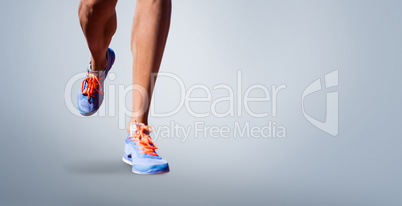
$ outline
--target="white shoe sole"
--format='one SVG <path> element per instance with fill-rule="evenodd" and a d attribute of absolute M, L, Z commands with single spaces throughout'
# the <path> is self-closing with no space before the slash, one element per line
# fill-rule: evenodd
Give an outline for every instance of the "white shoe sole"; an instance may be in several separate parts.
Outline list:
<path fill-rule="evenodd" d="M 141 172 L 132 170 L 132 172 L 136 174 L 140 174 L 144 175 L 145 174 L 145 175 L 156 174 L 167 173 L 170 171 L 164 171 L 153 173 L 145 173 Z M 122 161 L 127 164 L 132 166 L 133 164 L 133 163 L 123 157 L 122 156 Z"/>
<path fill-rule="evenodd" d="M 123 157 L 122 158 L 123 162 L 125 162 L 127 164 L 131 165 L 132 167 L 133 163 Z"/>

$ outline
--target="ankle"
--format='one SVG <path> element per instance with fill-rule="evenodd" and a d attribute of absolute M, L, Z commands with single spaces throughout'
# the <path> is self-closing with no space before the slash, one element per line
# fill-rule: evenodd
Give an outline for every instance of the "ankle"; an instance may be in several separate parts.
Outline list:
<path fill-rule="evenodd" d="M 95 60 L 92 56 L 91 60 L 90 67 L 91 70 L 96 71 L 102 71 L 106 69 L 107 65 L 107 58 L 105 57 L 104 59 L 100 60 Z"/>

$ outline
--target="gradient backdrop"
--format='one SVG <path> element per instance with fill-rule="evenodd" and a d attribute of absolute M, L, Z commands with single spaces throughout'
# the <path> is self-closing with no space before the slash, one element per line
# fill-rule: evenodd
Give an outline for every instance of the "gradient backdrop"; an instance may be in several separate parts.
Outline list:
<path fill-rule="evenodd" d="M 155 127 L 169 125 L 171 121 L 184 126 L 191 126 L 198 120 L 209 126 L 229 126 L 233 131 L 235 122 L 262 127 L 272 120 L 286 128 L 286 138 L 214 138 L 208 135 L 204 138 L 191 134 L 185 141 L 174 135 L 170 138 L 158 138 L 159 154 L 169 161 L 171 172 L 163 175 L 142 176 L 133 174 L 130 167 L 121 161 L 126 133 L 124 129 L 119 129 L 119 111 L 104 110 L 106 115 L 85 118 L 74 115 L 65 104 L 65 90 L 67 82 L 75 75 L 85 71 L 90 55 L 79 25 L 77 12 L 79 1 L 17 0 L 3 2 L 0 11 L 2 76 L 1 81 L 0 206 L 27 205 L 244 205 L 312 206 L 331 205 L 402 205 L 401 128 L 400 123 L 402 99 L 401 85 L 402 47 L 402 1 L 381 0 L 307 1 L 287 0 L 283 1 L 209 0 L 205 1 L 173 0 L 172 22 L 161 71 L 174 74 L 181 78 L 187 89 L 196 84 L 202 84 L 211 89 L 213 101 L 228 94 L 223 90 L 212 91 L 216 84 L 226 84 L 233 88 L 237 99 L 237 70 L 242 72 L 242 94 L 250 86 L 257 83 L 269 87 L 284 84 L 287 88 L 278 93 L 276 117 L 272 116 L 271 103 L 250 103 L 251 111 L 271 113 L 268 117 L 256 118 L 249 115 L 242 108 L 243 114 L 223 118 L 213 117 L 195 118 L 183 107 L 177 114 L 163 118 L 151 117 L 150 122 Z M 309 84 L 337 68 L 339 72 L 339 86 L 330 90 L 339 92 L 339 135 L 332 136 L 313 126 L 303 115 L 301 107 L 302 93 Z M 117 97 L 119 84 L 127 88 L 131 81 L 130 33 L 135 1 L 122 0 L 117 4 L 118 28 L 111 45 L 117 56 L 113 72 L 116 79 L 107 81 L 106 86 L 114 86 L 115 90 L 108 89 L 105 95 Z M 170 78 L 160 78 L 155 89 L 155 111 L 171 111 L 179 102 L 180 94 L 178 84 Z M 309 95 L 305 102 L 306 113 L 321 121 L 325 119 L 326 89 Z M 209 112 L 211 102 L 192 103 L 195 112 Z M 79 87 L 79 80 L 74 86 L 70 101 L 75 102 L 75 95 Z M 221 113 L 228 109 L 229 103 L 221 103 L 218 108 Z M 262 90 L 255 90 L 249 95 L 263 98 Z M 192 97 L 204 97 L 206 92 L 194 91 Z M 128 108 L 130 104 L 129 94 L 126 98 Z M 111 104 L 106 101 L 103 110 Z"/>

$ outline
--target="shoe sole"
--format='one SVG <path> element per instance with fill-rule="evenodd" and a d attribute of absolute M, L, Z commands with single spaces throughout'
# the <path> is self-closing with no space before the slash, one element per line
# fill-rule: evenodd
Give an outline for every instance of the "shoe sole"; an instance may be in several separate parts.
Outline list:
<path fill-rule="evenodd" d="M 164 170 L 156 172 L 143 172 L 132 169 L 132 172 L 136 174 L 159 174 L 171 172 L 170 171 L 169 167 L 167 170 Z M 128 160 L 123 157 L 122 156 L 122 161 L 127 164 L 133 166 L 133 163 L 132 162 Z"/>
<path fill-rule="evenodd" d="M 125 162 L 127 164 L 132 166 L 133 165 L 131 161 L 128 160 L 123 157 L 122 158 L 123 162 Z"/>

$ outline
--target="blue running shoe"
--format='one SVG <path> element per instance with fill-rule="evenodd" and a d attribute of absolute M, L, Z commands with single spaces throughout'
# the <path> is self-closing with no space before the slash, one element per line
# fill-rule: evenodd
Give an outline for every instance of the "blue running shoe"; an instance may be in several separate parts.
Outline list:
<path fill-rule="evenodd" d="M 98 110 L 101 105 L 103 101 L 104 96 L 103 92 L 104 86 L 104 81 L 114 62 L 115 58 L 115 54 L 112 49 L 108 48 L 106 56 L 107 56 L 107 65 L 105 70 L 101 71 L 92 71 L 89 66 L 87 70 L 87 74 L 86 78 L 82 81 L 82 86 L 77 96 L 77 106 L 80 113 L 85 116 L 89 116 L 93 114 Z"/>
<path fill-rule="evenodd" d="M 151 139 L 149 134 L 153 131 L 152 127 L 147 126 L 142 123 L 137 123 L 131 127 L 130 135 L 126 138 L 125 143 L 125 150 L 123 158 L 124 162 L 132 166 L 132 172 L 139 174 L 149 174 L 166 173 L 170 171 L 167 161 L 159 156 L 154 150 L 158 148 L 155 143 Z"/>

